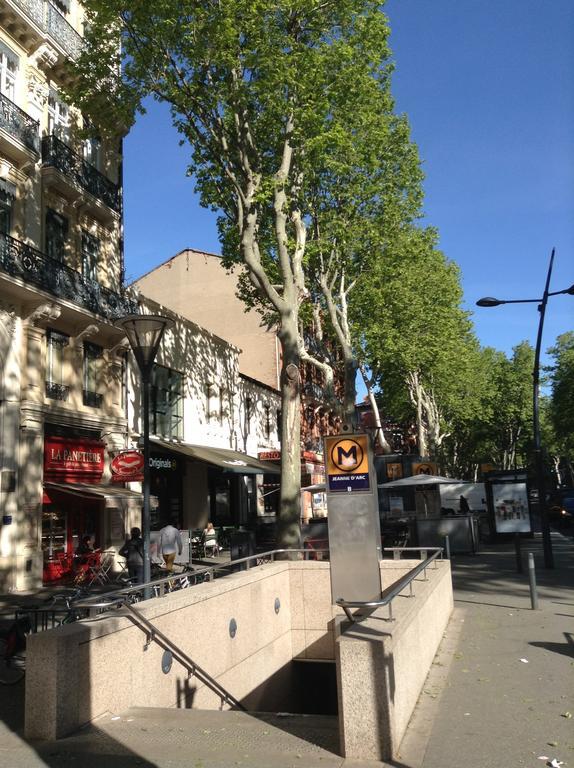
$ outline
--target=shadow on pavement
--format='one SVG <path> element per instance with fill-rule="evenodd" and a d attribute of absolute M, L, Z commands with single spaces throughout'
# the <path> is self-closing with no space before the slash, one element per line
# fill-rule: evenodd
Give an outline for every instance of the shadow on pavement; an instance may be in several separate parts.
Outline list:
<path fill-rule="evenodd" d="M 566 639 L 565 643 L 530 642 L 529 645 L 545 649 L 555 653 L 563 654 L 564 655 L 574 657 L 574 637 L 571 633 L 563 632 Z"/>

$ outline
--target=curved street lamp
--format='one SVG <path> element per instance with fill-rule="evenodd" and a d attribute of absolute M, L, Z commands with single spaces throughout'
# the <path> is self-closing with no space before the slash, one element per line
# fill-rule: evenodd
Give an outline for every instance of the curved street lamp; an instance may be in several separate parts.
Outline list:
<path fill-rule="evenodd" d="M 173 320 L 159 315 L 133 315 L 126 316 L 116 322 L 122 327 L 126 334 L 141 374 L 143 389 L 143 447 L 144 461 L 142 527 L 142 535 L 144 547 L 143 580 L 146 585 L 151 581 L 150 539 L 150 481 L 149 450 L 149 396 L 152 368 L 159 346 L 165 330 L 172 328 L 174 324 Z M 152 595 L 148 586 L 145 595 L 146 599 Z"/>
<path fill-rule="evenodd" d="M 543 461 L 540 432 L 539 404 L 540 355 L 545 312 L 549 296 L 564 294 L 574 295 L 574 284 L 565 290 L 550 292 L 549 289 L 555 253 L 554 247 L 551 253 L 545 288 L 542 298 L 527 299 L 502 300 L 491 297 L 484 297 L 476 302 L 477 306 L 484 307 L 494 307 L 504 304 L 529 303 L 537 303 L 540 315 L 535 352 L 533 375 L 533 432 L 535 463 L 535 470 L 538 488 L 538 501 L 542 532 L 545 568 L 554 569 L 554 563 L 549 522 L 547 513 Z"/>

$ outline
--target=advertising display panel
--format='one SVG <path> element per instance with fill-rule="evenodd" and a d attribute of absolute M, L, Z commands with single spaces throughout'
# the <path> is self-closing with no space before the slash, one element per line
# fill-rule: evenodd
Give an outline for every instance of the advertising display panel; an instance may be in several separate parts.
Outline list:
<path fill-rule="evenodd" d="M 531 531 L 531 525 L 528 501 L 527 484 L 523 483 L 497 483 L 492 485 L 492 491 L 496 533 L 525 533 Z"/>

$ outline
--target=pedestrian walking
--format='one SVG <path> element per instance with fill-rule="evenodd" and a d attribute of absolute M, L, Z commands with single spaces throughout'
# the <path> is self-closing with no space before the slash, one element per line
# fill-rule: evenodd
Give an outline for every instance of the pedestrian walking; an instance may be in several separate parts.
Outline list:
<path fill-rule="evenodd" d="M 181 555 L 183 547 L 181 535 L 179 530 L 171 524 L 167 524 L 160 531 L 158 546 L 158 554 L 163 556 L 165 565 L 165 569 L 169 572 L 173 571 L 173 567 L 176 555 L 177 554 Z"/>
<path fill-rule="evenodd" d="M 140 529 L 137 527 L 131 528 L 130 537 L 119 551 L 120 556 L 125 557 L 127 564 L 129 576 L 137 585 L 143 583 L 144 547 L 144 543 L 142 538 Z"/>

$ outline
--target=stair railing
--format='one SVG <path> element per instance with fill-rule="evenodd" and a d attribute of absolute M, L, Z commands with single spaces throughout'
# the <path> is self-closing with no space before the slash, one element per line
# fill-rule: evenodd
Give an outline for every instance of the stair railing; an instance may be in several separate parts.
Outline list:
<path fill-rule="evenodd" d="M 144 651 L 148 649 L 152 642 L 156 643 L 162 648 L 172 654 L 173 659 L 186 669 L 188 674 L 188 679 L 194 676 L 204 684 L 220 698 L 220 710 L 226 704 L 235 709 L 247 711 L 245 707 L 214 678 L 205 670 L 195 662 L 170 639 L 145 617 L 131 604 L 125 599 L 112 600 L 99 603 L 89 602 L 89 608 L 123 608 L 127 609 L 126 615 L 132 622 L 136 626 L 144 632 L 147 638 Z M 79 607 L 84 607 L 84 601 L 78 601 L 75 605 Z"/>

